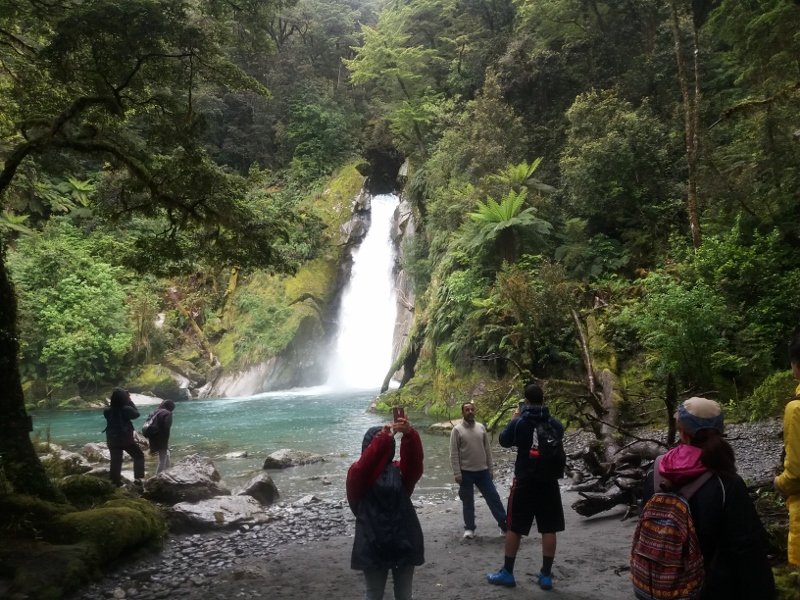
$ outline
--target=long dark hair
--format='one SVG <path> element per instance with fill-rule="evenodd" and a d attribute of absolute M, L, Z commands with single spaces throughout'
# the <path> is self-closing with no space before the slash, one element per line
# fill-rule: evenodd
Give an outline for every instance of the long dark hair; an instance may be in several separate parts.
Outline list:
<path fill-rule="evenodd" d="M 716 475 L 730 475 L 736 473 L 735 455 L 732 448 L 719 430 L 707 428 L 696 431 L 690 438 L 690 444 L 701 449 L 701 455 L 700 460 L 710 471 Z"/>
<path fill-rule="evenodd" d="M 128 391 L 122 388 L 115 388 L 112 392 L 110 399 L 110 406 L 112 409 L 121 410 L 123 406 L 130 404 L 130 395 Z"/>

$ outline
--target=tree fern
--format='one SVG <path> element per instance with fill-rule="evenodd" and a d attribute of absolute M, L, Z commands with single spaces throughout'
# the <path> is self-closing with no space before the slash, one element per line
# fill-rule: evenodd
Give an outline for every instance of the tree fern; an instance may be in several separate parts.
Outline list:
<path fill-rule="evenodd" d="M 522 209 L 527 193 L 524 188 L 517 192 L 511 189 L 499 203 L 490 197 L 484 202 L 479 202 L 476 212 L 470 213 L 469 217 L 474 225 L 470 231 L 466 240 L 467 248 L 474 250 L 484 250 L 493 244 L 498 256 L 509 263 L 516 260 L 520 238 L 523 233 L 533 233 L 541 245 L 552 229 L 551 224 L 536 216 L 536 209 L 532 207 Z"/>

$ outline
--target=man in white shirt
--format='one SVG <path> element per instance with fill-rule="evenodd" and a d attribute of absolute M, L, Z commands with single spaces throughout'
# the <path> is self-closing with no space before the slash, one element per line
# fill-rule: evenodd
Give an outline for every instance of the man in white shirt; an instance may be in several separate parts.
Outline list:
<path fill-rule="evenodd" d="M 502 532 L 506 532 L 506 512 L 493 481 L 493 463 L 488 434 L 484 425 L 475 421 L 475 405 L 469 402 L 462 405 L 462 421 L 452 429 L 450 439 L 450 458 L 455 480 L 459 485 L 459 497 L 462 501 L 464 524 L 464 538 L 471 539 L 475 536 L 475 528 L 474 487 L 478 488 L 486 501 L 491 512 Z"/>

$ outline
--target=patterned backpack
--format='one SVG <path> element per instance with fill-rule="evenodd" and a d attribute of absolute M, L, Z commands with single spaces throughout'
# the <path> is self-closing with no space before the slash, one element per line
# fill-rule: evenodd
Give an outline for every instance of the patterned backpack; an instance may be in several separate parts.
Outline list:
<path fill-rule="evenodd" d="M 705 579 L 704 562 L 688 502 L 691 496 L 713 475 L 708 471 L 676 492 L 656 492 L 644 506 L 634 534 L 630 562 L 631 577 L 636 598 L 640 600 L 692 600 L 700 597 Z M 660 490 L 660 477 L 658 473 L 659 457 L 654 466 L 654 490 Z"/>

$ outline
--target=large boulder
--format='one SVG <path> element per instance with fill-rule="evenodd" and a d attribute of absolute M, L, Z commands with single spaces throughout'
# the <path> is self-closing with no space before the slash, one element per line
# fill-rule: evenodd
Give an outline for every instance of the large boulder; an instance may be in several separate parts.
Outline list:
<path fill-rule="evenodd" d="M 218 496 L 227 495 L 231 492 L 220 483 L 221 478 L 215 466 L 209 458 L 191 454 L 168 469 L 145 481 L 143 495 L 150 500 L 170 504 L 174 504 L 182 502 L 195 502 Z"/>
<path fill-rule="evenodd" d="M 306 465 L 326 461 L 323 456 L 303 451 L 288 449 L 281 449 L 267 456 L 263 465 L 263 469 L 282 469 L 295 466 Z"/>
<path fill-rule="evenodd" d="M 84 457 L 79 454 L 61 449 L 40 456 L 40 460 L 44 464 L 51 462 L 56 463 L 56 470 L 60 471 L 60 474 L 66 476 L 86 473 L 92 470 L 92 466 Z"/>
<path fill-rule="evenodd" d="M 261 472 L 252 478 L 240 489 L 235 492 L 236 495 L 245 495 L 255 498 L 261 505 L 268 506 L 274 503 L 279 497 L 279 492 L 272 478 L 266 473 Z"/>
<path fill-rule="evenodd" d="M 106 444 L 104 443 L 86 443 L 81 450 L 81 454 L 88 460 L 94 463 L 109 462 L 110 460 L 110 453 Z"/>
<path fill-rule="evenodd" d="M 265 511 L 263 506 L 254 498 L 250 496 L 239 495 L 216 497 L 194 503 L 182 502 L 175 505 L 168 510 L 171 530 L 178 532 L 189 532 L 233 528 L 241 525 L 267 522 L 273 519 Z"/>
<path fill-rule="evenodd" d="M 428 429 L 430 433 L 436 433 L 440 434 L 449 435 L 453 428 L 457 425 L 463 421 L 460 419 L 453 420 L 435 423 L 430 425 Z"/>

